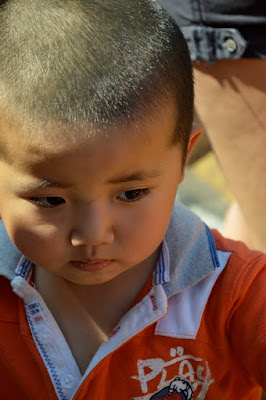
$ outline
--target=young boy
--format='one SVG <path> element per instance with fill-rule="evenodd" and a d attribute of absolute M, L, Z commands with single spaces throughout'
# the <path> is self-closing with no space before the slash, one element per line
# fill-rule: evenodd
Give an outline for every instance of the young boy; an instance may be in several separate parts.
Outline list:
<path fill-rule="evenodd" d="M 190 59 L 185 41 L 178 29 L 156 2 L 145 0 L 8 0 L 0 8 L 1 41 L 0 46 L 0 128 L 0 211 L 2 222 L 0 239 L 0 353 L 0 395 L 5 400 L 88 399 L 92 400 L 233 399 L 258 399 L 265 380 L 265 292 L 264 287 L 266 258 L 258 252 L 251 252 L 244 245 L 224 239 L 216 232 L 211 233 L 198 217 L 174 202 L 177 188 L 183 178 L 184 164 L 199 135 L 199 129 L 191 130 L 193 111 L 193 82 Z"/>

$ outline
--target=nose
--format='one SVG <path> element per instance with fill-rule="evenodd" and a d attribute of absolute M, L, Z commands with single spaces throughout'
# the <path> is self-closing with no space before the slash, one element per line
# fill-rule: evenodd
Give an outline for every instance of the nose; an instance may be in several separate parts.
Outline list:
<path fill-rule="evenodd" d="M 71 244 L 75 247 L 80 246 L 86 246 L 93 247 L 112 243 L 114 239 L 114 234 L 113 225 L 110 213 L 105 208 L 101 206 L 90 205 L 83 208 L 77 213 L 75 213 L 75 220 L 74 227 L 71 232 L 70 239 Z"/>

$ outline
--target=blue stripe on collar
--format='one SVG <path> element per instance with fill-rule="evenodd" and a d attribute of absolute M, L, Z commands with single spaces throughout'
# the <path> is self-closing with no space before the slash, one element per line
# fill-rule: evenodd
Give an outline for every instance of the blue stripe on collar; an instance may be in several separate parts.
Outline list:
<path fill-rule="evenodd" d="M 154 277 L 154 284 L 156 285 L 163 284 L 167 282 L 169 282 L 170 278 L 169 267 L 169 254 L 168 247 L 165 240 L 163 240 L 158 260 L 156 265 Z"/>
<path fill-rule="evenodd" d="M 29 282 L 31 275 L 33 267 L 33 265 L 23 254 L 19 261 L 15 270 L 16 275 L 20 276 Z"/>
<path fill-rule="evenodd" d="M 214 266 L 216 267 L 214 268 L 219 268 L 220 266 L 219 257 L 218 259 L 217 251 L 215 243 L 214 238 L 210 230 L 206 224 L 205 223 L 205 227 L 209 244 L 210 251 Z"/>

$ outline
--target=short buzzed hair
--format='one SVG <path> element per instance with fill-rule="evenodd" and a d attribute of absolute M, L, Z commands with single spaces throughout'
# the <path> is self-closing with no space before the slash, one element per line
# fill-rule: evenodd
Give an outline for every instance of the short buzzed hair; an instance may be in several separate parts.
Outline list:
<path fill-rule="evenodd" d="M 21 126 L 37 129 L 50 123 L 67 128 L 102 127 L 128 122 L 135 118 L 150 114 L 152 109 L 160 106 L 161 100 L 167 98 L 175 104 L 177 112 L 177 128 L 172 142 L 187 145 L 193 118 L 193 78 L 191 62 L 186 42 L 179 29 L 171 18 L 155 0 L 7 0 L 1 2 L 0 14 L 0 127 L 9 118 L 16 120 Z"/>

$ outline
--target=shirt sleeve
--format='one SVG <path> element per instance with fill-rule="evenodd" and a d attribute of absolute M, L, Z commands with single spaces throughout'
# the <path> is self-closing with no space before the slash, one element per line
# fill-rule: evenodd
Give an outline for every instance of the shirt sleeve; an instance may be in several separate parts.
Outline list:
<path fill-rule="evenodd" d="M 232 345 L 232 349 L 240 360 L 250 375 L 254 377 L 258 384 L 263 387 L 264 391 L 266 390 L 266 290 L 266 256 L 260 256 L 250 262 L 244 267 L 239 276 L 234 283 L 234 287 L 232 293 L 230 311 L 227 326 L 229 337 Z"/>

